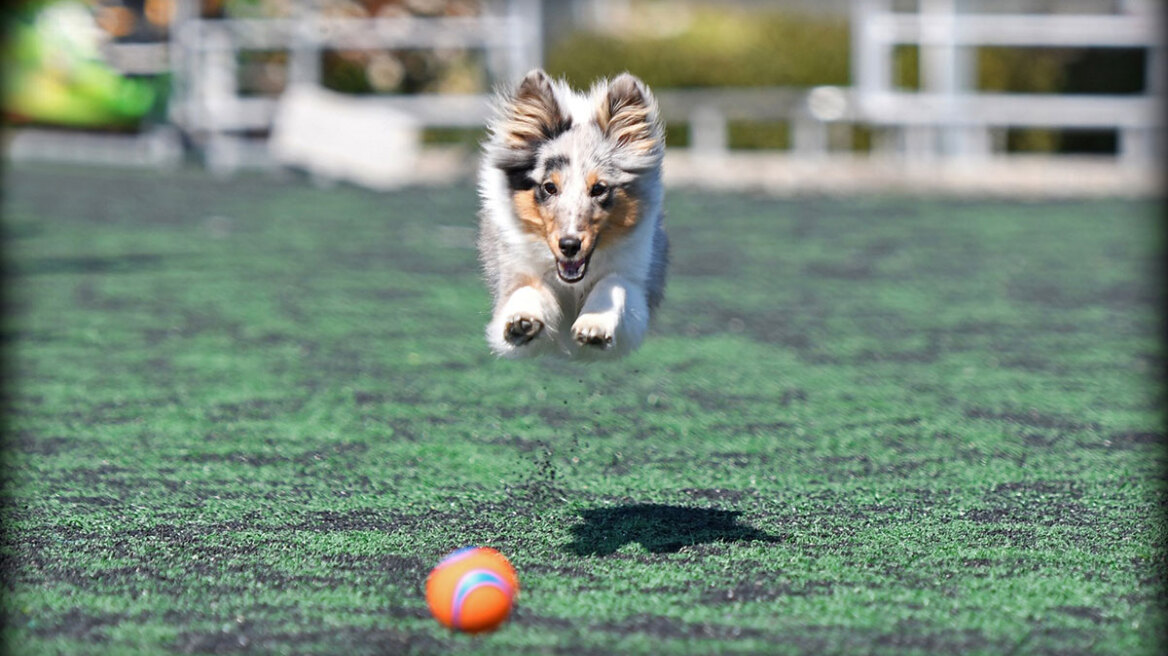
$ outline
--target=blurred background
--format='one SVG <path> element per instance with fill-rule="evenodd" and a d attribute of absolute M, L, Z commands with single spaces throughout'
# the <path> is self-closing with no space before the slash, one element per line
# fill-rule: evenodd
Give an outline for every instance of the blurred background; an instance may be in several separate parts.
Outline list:
<path fill-rule="evenodd" d="M 744 0 L 724 2 L 634 0 L 28 0 L 9 10 L 4 62 L 4 151 L 10 161 L 54 161 L 148 167 L 202 166 L 224 177 L 246 170 L 304 170 L 320 181 L 346 181 L 378 189 L 470 179 L 492 91 L 539 65 L 579 86 L 625 69 L 652 85 L 668 123 L 667 184 L 713 188 L 745 188 L 777 193 L 906 190 L 989 194 L 1144 195 L 1158 192 L 1163 123 L 1159 103 L 1166 77 L 1161 3 L 1147 0 Z"/>

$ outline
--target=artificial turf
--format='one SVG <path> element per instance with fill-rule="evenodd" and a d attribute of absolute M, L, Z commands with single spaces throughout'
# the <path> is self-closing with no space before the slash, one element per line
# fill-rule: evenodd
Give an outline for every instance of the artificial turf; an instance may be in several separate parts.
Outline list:
<path fill-rule="evenodd" d="M 1154 654 L 1165 648 L 1165 438 L 1159 321 L 1163 238 L 1153 201 L 1018 202 L 884 197 L 787 199 L 671 191 L 667 201 L 673 256 L 667 297 L 644 348 L 624 361 L 605 364 L 496 361 L 481 338 L 489 307 L 472 249 L 476 202 L 470 185 L 379 194 L 247 175 L 221 182 L 196 171 L 150 172 L 19 166 L 5 172 L 2 233 L 5 261 L 4 637 L 9 653 L 645 653 L 943 653 Z M 427 573 L 442 555 L 466 544 L 492 545 L 511 557 L 523 588 L 511 623 L 484 638 L 451 634 L 429 617 L 421 590 Z"/>

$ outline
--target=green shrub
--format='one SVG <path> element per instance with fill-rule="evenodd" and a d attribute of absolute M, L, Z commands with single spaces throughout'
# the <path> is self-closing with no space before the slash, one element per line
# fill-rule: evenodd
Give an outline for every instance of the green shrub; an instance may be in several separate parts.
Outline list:
<path fill-rule="evenodd" d="M 581 32 L 571 35 L 553 47 L 547 54 L 546 67 L 553 75 L 566 77 L 572 84 L 585 87 L 598 77 L 614 75 L 626 70 L 632 71 L 652 86 L 669 87 L 766 86 L 799 86 L 848 83 L 848 31 L 846 19 L 765 12 L 747 12 L 699 7 L 685 29 L 674 35 L 660 37 L 638 34 L 630 38 Z"/>
<path fill-rule="evenodd" d="M 732 121 L 728 125 L 728 140 L 731 148 L 742 149 L 762 149 L 785 150 L 791 147 L 790 125 L 784 122 Z"/>

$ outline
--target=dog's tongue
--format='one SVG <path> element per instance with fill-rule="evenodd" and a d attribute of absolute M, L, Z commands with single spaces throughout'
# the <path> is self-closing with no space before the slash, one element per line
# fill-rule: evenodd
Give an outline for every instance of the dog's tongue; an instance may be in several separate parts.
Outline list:
<path fill-rule="evenodd" d="M 567 282 L 574 282 L 583 277 L 583 273 L 587 260 L 583 259 L 574 261 L 558 260 L 559 276 Z"/>

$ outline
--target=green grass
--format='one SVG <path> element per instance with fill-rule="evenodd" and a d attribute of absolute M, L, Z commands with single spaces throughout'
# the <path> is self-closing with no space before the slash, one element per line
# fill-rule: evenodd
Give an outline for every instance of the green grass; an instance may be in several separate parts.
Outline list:
<path fill-rule="evenodd" d="M 378 194 L 347 188 L 323 190 L 251 176 L 219 182 L 200 174 L 18 167 L 8 169 L 2 206 L 8 305 L 3 330 L 7 371 L 3 633 L 10 653 L 895 653 L 1161 653 L 1165 626 L 1163 349 L 1158 339 L 1162 237 L 1155 203 L 1130 201 L 1016 203 L 885 198 L 773 200 L 759 197 L 671 192 L 667 200 L 674 255 L 667 298 L 643 350 L 620 363 L 502 362 L 489 356 L 481 334 L 489 308 L 472 249 L 475 201 L 471 187 Z M 466 544 L 494 545 L 513 559 L 524 587 L 512 623 L 485 638 L 449 634 L 428 616 L 421 590 L 426 574 L 444 553 Z"/>

